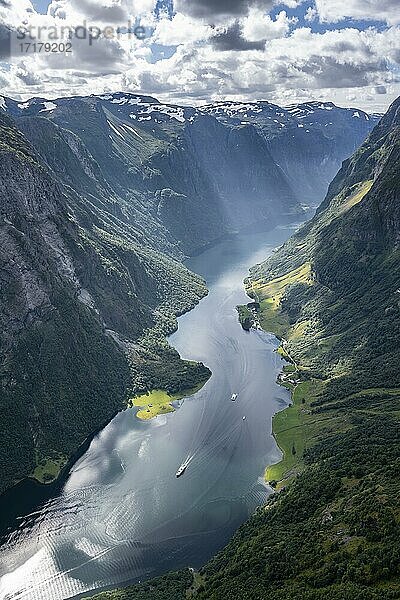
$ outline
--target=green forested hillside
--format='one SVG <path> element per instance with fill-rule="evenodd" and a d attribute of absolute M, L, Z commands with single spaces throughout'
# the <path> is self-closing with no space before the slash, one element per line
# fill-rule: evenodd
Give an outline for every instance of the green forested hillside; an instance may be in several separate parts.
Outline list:
<path fill-rule="evenodd" d="M 177 353 L 169 347 L 164 337 L 176 328 L 176 316 L 193 307 L 206 293 L 204 282 L 181 264 L 152 247 L 151 239 L 147 244 L 140 227 L 125 225 L 113 213 L 104 182 L 91 186 L 92 195 L 88 194 L 86 174 L 96 173 L 96 163 L 89 155 L 85 155 L 86 169 L 69 152 L 62 132 L 46 121 L 43 128 L 37 123 L 38 150 L 5 114 L 0 114 L 0 175 L 1 193 L 0 216 L 0 323 L 1 327 L 0 396 L 1 421 L 0 436 L 0 492 L 30 474 L 42 481 L 52 481 L 70 456 L 89 435 L 127 405 L 128 397 L 156 386 L 173 391 L 189 390 L 209 376 L 209 370 L 202 365 L 182 361 Z M 47 145 L 56 149 L 52 166 L 43 159 L 42 149 Z M 71 158 L 64 162 L 65 174 L 57 170 L 57 162 L 62 156 Z M 81 181 L 74 189 L 68 183 L 68 179 Z"/>
<path fill-rule="evenodd" d="M 143 584 L 140 584 L 116 591 L 106 592 L 100 593 L 93 597 L 92 600 L 186 600 L 187 596 L 187 590 L 192 586 L 193 576 L 189 570 L 185 570 L 176 573 L 172 573 Z"/>
<path fill-rule="evenodd" d="M 247 287 L 261 304 L 260 321 L 284 337 L 281 353 L 293 362 L 283 377 L 283 384 L 294 390 L 292 407 L 274 418 L 274 432 L 278 443 L 285 451 L 284 461 L 266 471 L 267 478 L 276 489 L 266 506 L 239 530 L 229 545 L 203 569 L 204 588 L 197 597 L 212 600 L 235 598 L 254 600 L 283 599 L 387 599 L 400 597 L 400 513 L 398 501 L 400 493 L 400 295 L 399 239 L 400 231 L 400 103 L 399 99 L 362 147 L 344 166 L 330 187 L 327 199 L 314 219 L 301 230 L 269 260 L 253 269 Z"/>

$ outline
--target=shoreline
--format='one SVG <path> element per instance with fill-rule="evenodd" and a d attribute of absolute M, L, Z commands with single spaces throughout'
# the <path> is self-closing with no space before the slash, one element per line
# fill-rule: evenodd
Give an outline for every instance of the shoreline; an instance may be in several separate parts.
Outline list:
<path fill-rule="evenodd" d="M 5 542 L 7 535 L 18 527 L 18 520 L 27 516 L 44 503 L 59 494 L 69 475 L 72 468 L 81 457 L 86 453 L 95 437 L 112 422 L 115 417 L 122 412 L 138 407 L 128 402 L 125 408 L 115 412 L 113 415 L 92 431 L 70 456 L 66 462 L 61 468 L 56 478 L 48 483 L 40 481 L 30 474 L 5 490 L 0 495 L 0 546 Z M 180 394 L 180 398 L 171 398 L 172 402 L 188 398 L 198 392 L 208 381 L 212 375 L 211 371 L 209 377 L 204 381 Z M 171 404 L 171 409 L 154 415 L 150 418 L 156 417 L 160 414 L 172 413 L 176 410 Z M 13 508 L 10 513 L 10 506 Z"/>
<path fill-rule="evenodd" d="M 127 398 L 123 406 L 94 428 L 69 456 L 54 478 L 47 482 L 38 480 L 32 472 L 0 493 L 0 546 L 4 543 L 10 533 L 18 528 L 19 520 L 28 516 L 44 503 L 59 494 L 68 477 L 73 466 L 88 450 L 93 439 L 106 427 L 110 424 L 117 415 L 124 411 L 137 407 L 132 404 L 127 389 Z M 207 296 L 210 291 L 206 288 L 205 294 L 195 305 L 180 313 L 175 315 L 176 323 L 172 331 L 165 336 L 166 341 L 178 328 L 178 319 L 196 308 L 203 298 Z M 202 388 L 212 375 L 211 371 L 209 377 L 199 384 L 199 388 L 193 392 L 196 386 L 181 394 L 181 399 L 191 396 Z M 171 407 L 166 413 L 174 412 L 175 408 Z M 179 399 L 174 397 L 173 402 Z M 186 361 L 180 357 L 181 361 Z"/>
<path fill-rule="evenodd" d="M 252 278 L 251 274 L 244 282 L 246 294 L 253 300 L 246 305 L 238 308 L 239 320 L 243 329 L 250 328 L 261 329 L 274 335 L 280 343 L 276 351 L 285 362 L 276 382 L 290 391 L 290 401 L 288 406 L 274 414 L 272 420 L 272 435 L 282 455 L 281 459 L 265 468 L 264 479 L 274 490 L 279 491 L 304 469 L 303 455 L 309 441 L 307 434 L 308 417 L 311 413 L 311 405 L 319 385 L 317 380 L 310 379 L 288 351 L 288 339 L 302 334 L 301 326 L 294 331 L 287 315 L 280 309 L 280 303 L 287 287 L 295 283 L 312 285 L 311 264 L 307 261 L 291 271 L 268 281 Z"/>
<path fill-rule="evenodd" d="M 120 412 L 137 405 L 131 403 L 134 398 L 127 398 L 126 404 L 108 418 L 101 424 L 94 428 L 70 456 L 66 457 L 66 461 L 60 469 L 57 475 L 51 480 L 47 482 L 39 480 L 31 473 L 4 490 L 0 495 L 0 506 L 1 514 L 5 514 L 8 498 L 17 498 L 16 490 L 34 486 L 43 492 L 35 495 L 40 497 L 39 502 L 30 502 L 28 512 L 29 512 L 56 494 L 64 483 L 71 468 L 82 456 L 86 452 L 95 436 L 107 426 Z M 202 254 L 208 247 L 212 247 L 226 239 L 231 239 L 238 235 L 239 232 L 230 232 L 213 241 L 204 247 L 200 247 L 183 260 L 183 264 L 190 258 Z M 182 312 L 175 315 L 176 323 L 172 329 L 165 337 L 166 341 L 178 328 L 178 318 L 194 310 L 203 298 L 200 298 L 197 303 Z M 207 382 L 212 375 L 211 371 L 209 376 L 200 386 L 195 392 L 191 391 L 196 388 L 189 388 L 185 393 L 179 394 L 181 398 L 172 398 L 172 402 L 189 397 L 201 389 Z M 0 517 L 0 540 L 10 526 L 2 524 L 9 519 L 2 520 Z M 173 404 L 170 410 L 165 410 L 166 414 L 174 411 Z M 288 224 L 298 221 L 295 219 L 289 219 Z M 204 297 L 208 295 L 208 290 L 207 288 Z M 16 513 L 12 521 L 14 522 L 17 515 Z M 270 232 L 270 228 L 264 230 Z M 12 504 L 14 507 L 15 501 Z"/>
<path fill-rule="evenodd" d="M 38 507 L 49 500 L 60 492 L 68 477 L 71 469 L 78 460 L 85 454 L 94 438 L 121 412 L 127 409 L 122 409 L 121 411 L 117 411 L 112 417 L 108 419 L 99 426 L 83 441 L 61 469 L 57 477 L 52 481 L 48 483 L 44 483 L 29 475 L 4 491 L 0 496 L 0 544 L 1 546 L 8 534 L 18 526 L 18 520 L 28 515 Z M 10 505 L 14 508 L 10 514 Z M 4 519 L 3 515 L 7 515 Z"/>
<path fill-rule="evenodd" d="M 159 415 L 170 414 L 176 411 L 175 403 L 178 403 L 182 400 L 190 398 L 203 388 L 209 380 L 212 375 L 211 371 L 207 378 L 201 381 L 193 387 L 171 395 L 166 390 L 160 389 L 153 389 L 144 394 L 131 398 L 128 402 L 128 408 L 139 408 L 136 414 L 137 419 L 144 421 L 159 417 Z"/>
<path fill-rule="evenodd" d="M 271 434 L 282 455 L 277 462 L 266 465 L 264 472 L 264 482 L 277 492 L 283 489 L 302 469 L 302 456 L 305 444 L 303 426 L 301 419 L 301 413 L 306 410 L 308 391 L 310 382 L 301 378 L 299 366 L 285 349 L 287 343 L 283 335 L 290 326 L 283 322 L 281 315 L 275 315 L 276 307 L 272 307 L 269 298 L 265 299 L 267 306 L 264 316 L 261 299 L 254 289 L 254 284 L 249 285 L 249 280 L 245 280 L 245 292 L 251 300 L 245 305 L 237 305 L 238 319 L 244 331 L 255 330 L 260 330 L 273 335 L 278 339 L 279 345 L 275 352 L 279 354 L 284 363 L 281 371 L 278 375 L 276 383 L 290 392 L 290 400 L 287 406 L 275 413 L 272 418 Z M 263 321 L 267 323 L 270 327 L 263 326 Z"/>

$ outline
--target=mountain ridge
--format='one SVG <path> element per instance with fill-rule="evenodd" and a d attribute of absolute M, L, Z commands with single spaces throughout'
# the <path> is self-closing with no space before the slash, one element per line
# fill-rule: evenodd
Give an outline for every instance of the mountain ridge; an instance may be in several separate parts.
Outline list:
<path fill-rule="evenodd" d="M 163 104 L 153 97 L 121 93 L 54 99 L 50 101 L 35 98 L 22 103 L 3 98 L 3 105 L 17 118 L 23 113 L 57 119 L 54 113 L 58 106 L 74 103 L 83 103 L 99 104 L 124 122 L 111 132 L 121 140 L 125 133 L 127 122 L 133 127 L 145 128 L 149 134 L 153 125 L 157 126 L 157 136 L 163 135 L 164 141 L 175 140 L 179 131 L 190 126 L 194 121 L 208 114 L 229 128 L 254 126 L 267 145 L 266 152 L 281 171 L 285 185 L 290 187 L 298 202 L 307 199 L 309 204 L 316 203 L 325 195 L 326 187 L 337 171 L 343 159 L 350 155 L 359 145 L 377 120 L 377 115 L 370 115 L 358 109 L 341 108 L 329 103 L 308 103 L 282 108 L 266 101 L 251 103 L 220 102 L 195 108 L 170 104 Z M 234 118 L 234 114 L 217 114 L 223 107 L 236 107 L 239 118 Z M 339 138 L 334 137 L 340 123 L 342 128 L 346 126 L 346 134 Z M 318 124 L 310 119 L 310 107 L 314 107 L 311 111 L 324 122 Z M 311 148 L 304 158 L 297 150 L 300 145 L 304 148 Z M 210 193 L 215 195 L 215 184 L 211 182 Z M 335 115 L 334 121 L 327 119 L 326 115 Z M 351 119 L 358 121 L 356 129 Z M 60 119 L 59 124 L 69 126 Z M 105 149 L 110 144 L 105 140 Z M 108 147 L 108 156 L 113 155 Z M 208 128 L 205 121 L 202 128 Z M 247 115 L 249 108 L 254 110 Z M 304 107 L 309 107 L 305 114 Z M 313 187 L 308 183 L 313 180 Z M 319 155 L 324 159 L 318 160 Z"/>
<path fill-rule="evenodd" d="M 165 336 L 176 328 L 176 316 L 192 308 L 207 293 L 203 281 L 175 260 L 142 243 L 140 232 L 110 220 L 102 208 L 88 203 L 72 188 L 65 185 L 44 163 L 12 121 L 0 114 L 2 203 L 0 210 L 1 268 L 2 295 L 0 309 L 2 327 L 1 398 L 3 421 L 0 460 L 2 471 L 2 490 L 41 467 L 47 480 L 52 480 L 69 456 L 96 427 L 127 406 L 128 395 L 144 391 L 157 384 L 172 391 L 189 388 L 208 377 L 209 371 L 202 365 L 183 362 L 165 340 Z"/>

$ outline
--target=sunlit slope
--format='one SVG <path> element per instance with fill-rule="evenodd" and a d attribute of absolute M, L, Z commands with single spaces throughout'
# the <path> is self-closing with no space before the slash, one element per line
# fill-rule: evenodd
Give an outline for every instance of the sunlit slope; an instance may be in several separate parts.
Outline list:
<path fill-rule="evenodd" d="M 261 303 L 260 319 L 263 324 L 284 338 L 282 352 L 290 362 L 281 378 L 281 383 L 293 391 L 293 406 L 274 417 L 274 434 L 284 454 L 283 460 L 267 468 L 266 479 L 280 492 L 272 496 L 267 508 L 258 512 L 237 534 L 227 548 L 206 566 L 202 574 L 204 589 L 197 598 L 218 600 L 232 596 L 254 600 L 283 599 L 395 599 L 400 595 L 399 560 L 400 518 L 398 513 L 400 426 L 400 276 L 399 257 L 400 221 L 400 103 L 399 99 L 360 149 L 343 167 L 331 185 L 327 198 L 315 217 L 268 260 L 252 270 L 246 289 Z"/>
<path fill-rule="evenodd" d="M 379 119 L 378 115 L 369 115 L 360 109 L 339 107 L 330 102 L 311 102 L 283 107 L 264 101 L 254 102 L 227 102 L 220 101 L 205 107 L 205 111 L 224 123 L 237 126 L 254 125 L 267 142 L 268 148 L 275 162 L 279 165 L 297 196 L 304 203 L 318 205 L 326 193 L 328 186 L 340 167 L 343 160 L 348 158 L 360 146 Z"/>

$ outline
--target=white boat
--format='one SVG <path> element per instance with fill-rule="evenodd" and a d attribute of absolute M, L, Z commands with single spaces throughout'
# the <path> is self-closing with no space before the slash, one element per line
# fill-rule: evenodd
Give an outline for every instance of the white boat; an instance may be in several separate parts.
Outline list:
<path fill-rule="evenodd" d="M 176 473 L 176 477 L 178 478 L 182 476 L 186 470 L 186 469 L 188 465 L 184 463 L 184 464 L 181 465 Z"/>
<path fill-rule="evenodd" d="M 235 401 L 237 399 L 238 395 L 235 393 L 233 393 L 231 397 L 231 401 Z"/>
<path fill-rule="evenodd" d="M 246 420 L 246 416 L 243 416 L 242 420 L 243 418 L 243 421 Z"/>

